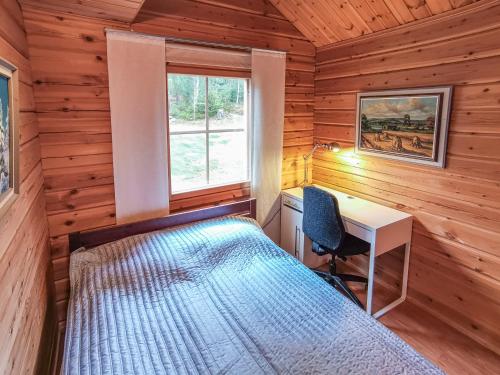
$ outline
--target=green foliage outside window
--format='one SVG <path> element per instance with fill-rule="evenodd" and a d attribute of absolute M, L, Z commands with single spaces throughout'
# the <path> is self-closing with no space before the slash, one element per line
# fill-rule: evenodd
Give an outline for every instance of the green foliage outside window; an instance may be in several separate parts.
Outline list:
<path fill-rule="evenodd" d="M 174 118 L 182 120 L 199 120 L 205 118 L 205 86 L 206 82 L 205 77 L 184 75 L 179 75 L 169 75 L 168 81 L 169 93 L 170 111 L 169 115 Z M 243 114 L 244 90 L 244 84 L 243 80 L 239 80 L 214 77 L 209 77 L 208 82 L 209 87 L 208 94 L 208 106 L 207 110 L 209 118 L 219 117 L 224 116 L 229 113 Z"/>

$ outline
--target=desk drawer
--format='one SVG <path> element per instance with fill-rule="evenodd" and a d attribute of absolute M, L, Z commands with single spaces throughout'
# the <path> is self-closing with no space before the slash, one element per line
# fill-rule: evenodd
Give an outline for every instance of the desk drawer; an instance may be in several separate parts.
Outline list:
<path fill-rule="evenodd" d="M 286 195 L 282 195 L 282 204 L 286 206 L 290 207 L 298 211 L 303 212 L 303 204 L 302 200 L 297 199 L 290 197 Z"/>
<path fill-rule="evenodd" d="M 346 232 L 367 242 L 371 243 L 372 239 L 372 232 L 358 225 L 346 220 L 343 220 Z"/>

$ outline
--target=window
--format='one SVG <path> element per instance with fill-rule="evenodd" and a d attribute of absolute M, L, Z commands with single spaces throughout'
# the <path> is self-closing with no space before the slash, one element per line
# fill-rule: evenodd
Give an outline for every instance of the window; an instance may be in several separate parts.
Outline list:
<path fill-rule="evenodd" d="M 229 78 L 179 74 L 168 74 L 169 129 L 171 189 L 173 194 L 184 191 L 193 190 L 245 181 L 249 180 L 248 80 L 243 78 Z"/>

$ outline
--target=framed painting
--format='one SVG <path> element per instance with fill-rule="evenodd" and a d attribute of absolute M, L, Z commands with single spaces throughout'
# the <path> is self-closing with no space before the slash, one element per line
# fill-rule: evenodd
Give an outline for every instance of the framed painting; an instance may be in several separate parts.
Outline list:
<path fill-rule="evenodd" d="M 19 150 L 19 140 L 17 116 L 18 81 L 17 70 L 14 66 L 0 58 L 0 216 L 13 202 L 19 193 L 19 179 L 18 172 Z"/>
<path fill-rule="evenodd" d="M 446 87 L 392 90 L 358 93 L 357 98 L 356 139 L 355 149 L 357 153 L 377 156 L 444 168 L 445 164 L 448 128 L 451 104 L 452 87 Z"/>

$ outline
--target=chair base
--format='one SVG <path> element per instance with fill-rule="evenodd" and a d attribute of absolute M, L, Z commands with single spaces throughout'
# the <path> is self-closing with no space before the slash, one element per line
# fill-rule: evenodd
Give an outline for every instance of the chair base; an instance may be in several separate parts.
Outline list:
<path fill-rule="evenodd" d="M 358 282 L 367 284 L 368 280 L 368 279 L 362 276 L 347 274 L 335 274 L 335 276 L 338 276 L 341 280 L 346 281 L 354 282 Z"/>
<path fill-rule="evenodd" d="M 362 309 L 364 309 L 364 306 L 351 289 L 347 285 L 344 280 L 348 281 L 363 282 L 367 282 L 366 278 L 360 276 L 352 275 L 345 275 L 341 274 L 333 275 L 329 273 L 321 271 L 313 270 L 314 274 L 315 273 L 327 282 L 345 295 Z M 347 278 L 342 280 L 341 276 Z"/>

